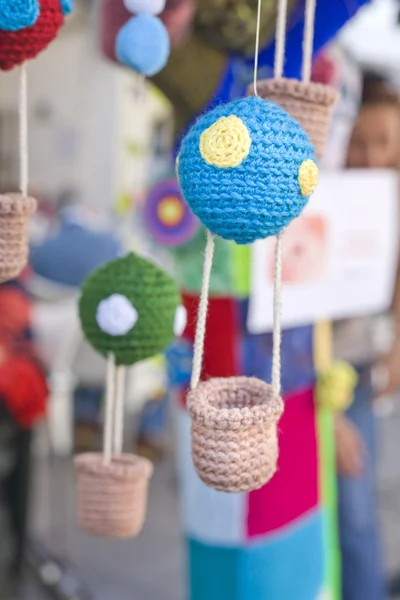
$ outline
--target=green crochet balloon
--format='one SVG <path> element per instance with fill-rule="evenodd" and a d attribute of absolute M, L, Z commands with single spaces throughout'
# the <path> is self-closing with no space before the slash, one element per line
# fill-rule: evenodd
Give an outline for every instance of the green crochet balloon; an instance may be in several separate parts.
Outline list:
<path fill-rule="evenodd" d="M 117 365 L 130 365 L 163 352 L 174 338 L 174 322 L 177 309 L 180 303 L 180 296 L 177 286 L 171 277 L 159 268 L 147 260 L 134 254 L 130 254 L 106 264 L 89 276 L 83 285 L 79 306 L 79 310 L 82 328 L 89 343 L 104 357 L 113 352 Z"/>

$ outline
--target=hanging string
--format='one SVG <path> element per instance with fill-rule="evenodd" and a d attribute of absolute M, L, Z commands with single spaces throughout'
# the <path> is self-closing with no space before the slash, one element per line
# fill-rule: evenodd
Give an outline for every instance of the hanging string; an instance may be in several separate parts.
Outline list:
<path fill-rule="evenodd" d="M 274 78 L 280 78 L 283 76 L 286 39 L 287 9 L 287 0 L 278 0 L 277 17 L 276 40 L 275 48 L 274 69 Z"/>
<path fill-rule="evenodd" d="M 281 389 L 281 341 L 282 337 L 281 318 L 281 299 L 282 277 L 282 251 L 284 231 L 282 231 L 276 236 L 275 253 L 274 284 L 273 307 L 273 345 L 272 368 L 272 387 L 275 395 L 280 395 Z"/>
<path fill-rule="evenodd" d="M 260 40 L 261 10 L 262 0 L 258 0 L 257 20 L 256 29 L 255 57 L 254 60 L 254 77 L 253 81 L 254 85 L 254 92 L 255 96 L 258 96 L 257 84 L 258 74 L 259 52 Z"/>
<path fill-rule="evenodd" d="M 106 391 L 106 399 L 104 423 L 103 454 L 104 465 L 110 465 L 112 457 L 113 424 L 115 391 L 115 357 L 113 353 L 109 353 L 107 360 Z"/>
<path fill-rule="evenodd" d="M 27 82 L 27 66 L 25 61 L 20 68 L 19 101 L 19 142 L 20 164 L 20 191 L 23 197 L 27 199 L 28 193 L 28 114 L 28 105 Z"/>
<path fill-rule="evenodd" d="M 203 357 L 204 353 L 204 347 L 206 324 L 208 308 L 209 294 L 210 279 L 212 267 L 215 242 L 215 236 L 207 229 L 207 240 L 203 270 L 203 274 L 197 321 L 194 348 L 194 352 L 191 382 L 191 389 L 195 389 L 199 383 L 201 375 Z"/>
<path fill-rule="evenodd" d="M 118 455 L 122 454 L 123 446 L 124 420 L 124 403 L 126 383 L 126 366 L 119 366 L 117 369 L 116 379 L 115 400 L 114 425 L 114 438 L 113 447 L 114 455 Z"/>
<path fill-rule="evenodd" d="M 305 17 L 303 44 L 302 80 L 307 83 L 311 80 L 312 63 L 313 53 L 314 33 L 316 0 L 306 0 Z"/>

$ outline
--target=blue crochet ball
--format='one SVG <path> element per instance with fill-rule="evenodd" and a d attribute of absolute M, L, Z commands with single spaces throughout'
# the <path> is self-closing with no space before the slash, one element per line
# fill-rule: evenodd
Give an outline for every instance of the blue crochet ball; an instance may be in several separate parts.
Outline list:
<path fill-rule="evenodd" d="M 183 194 L 191 209 L 209 230 L 225 239 L 232 240 L 239 244 L 247 244 L 278 233 L 300 214 L 317 183 L 318 170 L 316 165 L 314 148 L 299 123 L 277 105 L 257 97 L 248 97 L 218 107 L 201 117 L 194 125 L 183 140 L 177 161 L 177 172 Z"/>
<path fill-rule="evenodd" d="M 116 55 L 119 62 L 146 76 L 153 76 L 162 70 L 168 61 L 170 49 L 170 41 L 168 32 L 161 20 L 153 15 L 147 14 L 142 14 L 132 18 L 122 27 L 117 36 L 116 41 Z"/>
<path fill-rule="evenodd" d="M 40 14 L 40 9 L 39 0 L 0 0 L 0 30 L 7 31 L 18 31 L 35 24 Z"/>

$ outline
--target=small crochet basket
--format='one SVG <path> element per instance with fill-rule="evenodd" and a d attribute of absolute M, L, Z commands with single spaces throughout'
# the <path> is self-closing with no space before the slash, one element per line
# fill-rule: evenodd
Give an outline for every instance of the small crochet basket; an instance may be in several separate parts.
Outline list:
<path fill-rule="evenodd" d="M 114 458 L 110 464 L 105 465 L 101 454 L 90 453 L 78 456 L 75 460 L 75 464 L 77 472 L 77 487 L 78 521 L 84 530 L 93 535 L 124 539 L 138 535 L 142 529 L 145 520 L 147 507 L 148 483 L 153 471 L 153 466 L 147 459 L 133 455 L 123 455 Z"/>
<path fill-rule="evenodd" d="M 192 458 L 197 473 L 203 482 L 217 490 L 228 492 L 239 492 L 257 489 L 269 481 L 276 471 L 278 455 L 277 423 L 283 411 L 283 403 L 281 398 L 273 393 L 272 386 L 255 378 L 239 377 L 218 378 L 203 382 L 188 394 L 188 409 L 192 419 Z"/>
<path fill-rule="evenodd" d="M 26 265 L 28 257 L 28 233 L 29 215 L 33 213 L 36 209 L 36 200 L 30 197 L 24 198 L 21 194 L 15 193 L 8 193 L 10 194 L 0 195 L 0 282 L 2 283 L 18 276 Z"/>
<path fill-rule="evenodd" d="M 318 83 L 300 81 L 296 79 L 275 78 L 257 81 L 257 92 L 260 97 L 276 103 L 296 119 L 307 133 L 316 150 L 317 157 L 321 158 L 324 152 L 330 125 L 333 108 L 338 98 L 338 94 L 336 90 L 328 86 Z M 248 95 L 254 95 L 254 85 L 248 87 Z"/>

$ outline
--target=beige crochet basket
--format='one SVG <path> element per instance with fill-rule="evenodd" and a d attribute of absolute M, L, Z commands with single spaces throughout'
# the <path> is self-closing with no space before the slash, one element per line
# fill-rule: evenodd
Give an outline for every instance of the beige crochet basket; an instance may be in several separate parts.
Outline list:
<path fill-rule="evenodd" d="M 142 529 L 146 514 L 148 487 L 148 483 L 153 471 L 153 466 L 147 459 L 132 455 L 125 454 L 113 459 L 109 465 L 105 464 L 103 455 L 99 453 L 88 453 L 80 455 L 75 458 L 78 481 L 77 489 L 78 493 L 78 519 L 81 526 L 85 531 L 93 535 L 123 539 L 138 535 Z"/>
<path fill-rule="evenodd" d="M 287 111 L 290 115 L 298 121 L 307 133 L 316 150 L 317 157 L 321 158 L 323 156 L 330 125 L 333 108 L 338 99 L 338 94 L 336 90 L 328 86 L 318 83 L 308 83 L 293 79 L 280 78 L 278 79 L 268 79 L 257 82 L 257 91 L 259 96 L 277 104 Z M 248 88 L 248 95 L 254 95 L 254 85 Z"/>
<path fill-rule="evenodd" d="M 18 276 L 22 271 L 26 265 L 28 260 L 28 233 L 29 215 L 36 211 L 36 200 L 30 197 L 24 198 L 20 193 L 8 193 L 10 194 L 0 195 L 0 284 Z"/>
<path fill-rule="evenodd" d="M 232 492 L 242 492 L 258 489 L 270 480 L 276 471 L 278 454 L 277 424 L 283 410 L 282 398 L 274 395 L 271 386 L 256 378 L 239 377 L 213 379 L 201 383 L 188 394 L 188 409 L 192 419 L 192 457 L 196 471 L 204 483 L 219 491 Z"/>

